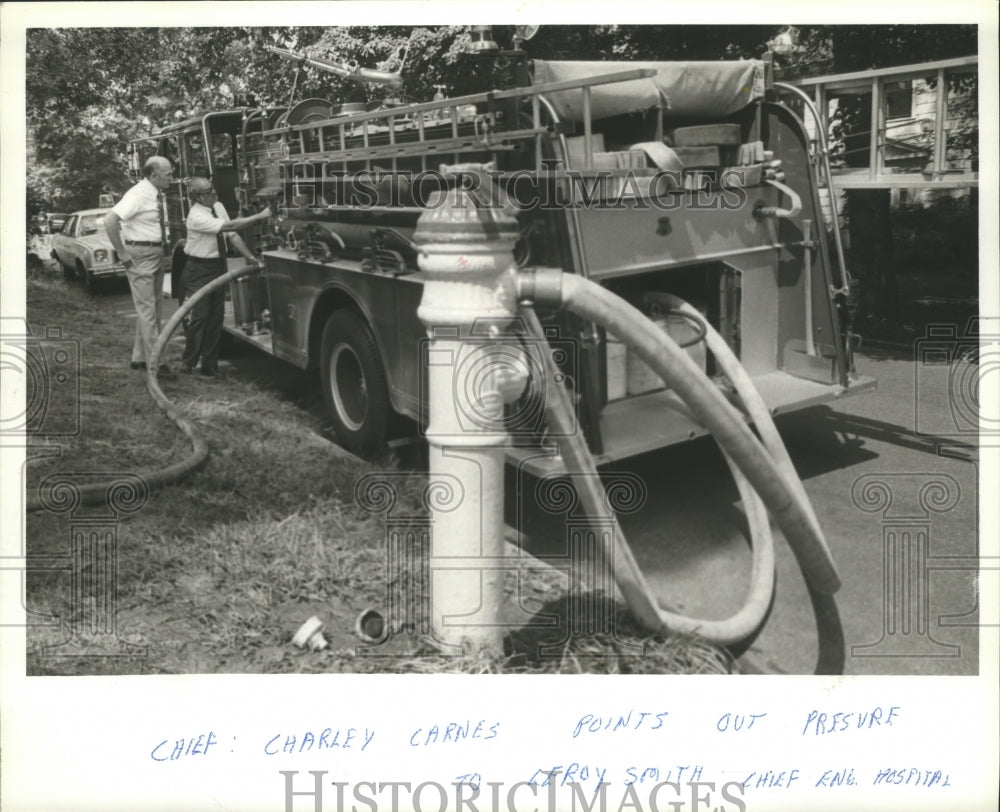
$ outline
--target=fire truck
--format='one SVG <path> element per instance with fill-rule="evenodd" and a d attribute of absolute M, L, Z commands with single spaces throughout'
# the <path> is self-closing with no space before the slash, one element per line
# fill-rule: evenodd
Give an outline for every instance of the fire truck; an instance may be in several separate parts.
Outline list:
<path fill-rule="evenodd" d="M 187 178 L 210 176 L 230 216 L 244 216 L 269 205 L 275 217 L 244 237 L 265 264 L 262 272 L 233 281 L 226 307 L 226 331 L 301 369 L 317 370 L 338 442 L 353 452 L 372 454 L 385 444 L 393 413 L 419 420 L 423 414 L 426 329 L 416 315 L 424 282 L 412 236 L 421 215 L 441 191 L 461 184 L 489 205 L 503 205 L 516 214 L 519 237 L 513 253 L 519 269 L 554 268 L 599 282 L 655 319 L 711 377 L 716 369 L 699 338 L 697 319 L 681 318 L 662 305 L 663 293 L 684 299 L 727 340 L 774 415 L 870 389 L 875 381 L 854 374 L 847 308 L 847 281 L 835 229 L 828 230 L 821 201 L 823 146 L 811 143 L 802 121 L 777 98 L 768 60 L 701 62 L 592 62 L 529 60 L 521 49 L 500 51 L 488 46 L 481 58 L 493 60 L 480 93 L 413 103 L 398 98 L 399 76 L 321 57 L 270 49 L 287 60 L 386 87 L 385 101 L 363 104 L 316 97 L 274 107 L 242 106 L 195 116 L 130 144 L 130 164 L 137 177 L 144 160 L 155 153 L 173 161 L 176 179 L 167 197 L 175 279 L 182 272 Z M 638 358 L 598 327 L 561 312 L 540 313 L 591 452 L 599 465 L 700 436 L 706 432 Z M 545 427 L 539 424 L 534 441 L 544 442 Z"/>

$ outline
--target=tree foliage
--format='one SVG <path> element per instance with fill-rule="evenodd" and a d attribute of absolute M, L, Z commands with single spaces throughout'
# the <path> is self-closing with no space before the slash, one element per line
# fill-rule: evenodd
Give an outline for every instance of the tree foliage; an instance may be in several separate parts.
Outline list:
<path fill-rule="evenodd" d="M 800 43 L 794 54 L 780 58 L 779 73 L 785 78 L 802 78 L 833 73 L 844 73 L 973 55 L 978 52 L 977 31 L 976 25 L 818 25 L 800 27 Z"/>
<path fill-rule="evenodd" d="M 28 215 L 45 208 L 68 210 L 93 204 L 101 191 L 122 191 L 128 184 L 124 169 L 124 145 L 131 139 L 196 112 L 227 107 L 251 93 L 259 104 L 275 105 L 315 96 L 343 101 L 371 101 L 385 94 L 379 87 L 361 85 L 306 66 L 300 68 L 266 51 L 265 44 L 376 68 L 397 69 L 405 56 L 403 96 L 419 100 L 432 99 L 435 85 L 445 85 L 450 96 L 484 89 L 468 56 L 470 37 L 468 27 L 347 26 L 343 27 L 119 28 L 31 29 L 28 33 L 26 76 L 28 147 Z M 524 47 L 530 57 L 553 59 L 663 59 L 708 60 L 760 57 L 778 26 L 665 25 L 544 26 Z M 844 66 L 872 67 L 898 60 L 909 62 L 975 52 L 975 26 L 802 26 L 804 48 L 784 64 L 787 75 Z M 513 26 L 496 26 L 493 33 L 501 44 L 509 47 Z"/>

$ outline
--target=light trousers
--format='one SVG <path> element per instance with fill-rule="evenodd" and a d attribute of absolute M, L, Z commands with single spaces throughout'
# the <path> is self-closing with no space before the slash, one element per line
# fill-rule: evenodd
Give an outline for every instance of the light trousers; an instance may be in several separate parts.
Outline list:
<path fill-rule="evenodd" d="M 163 296 L 164 269 L 169 265 L 169 257 L 164 256 L 160 247 L 132 246 L 126 244 L 126 249 L 133 262 L 132 266 L 126 270 L 137 315 L 135 337 L 132 353 L 132 362 L 147 362 L 160 333 Z"/>

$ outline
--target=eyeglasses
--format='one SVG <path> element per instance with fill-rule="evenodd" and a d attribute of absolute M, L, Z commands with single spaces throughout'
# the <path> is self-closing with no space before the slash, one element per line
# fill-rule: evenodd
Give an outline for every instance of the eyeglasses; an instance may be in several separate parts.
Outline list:
<path fill-rule="evenodd" d="M 200 190 L 194 193 L 200 195 L 211 194 L 216 194 L 216 190 L 213 188 L 209 188 L 207 189 Z"/>

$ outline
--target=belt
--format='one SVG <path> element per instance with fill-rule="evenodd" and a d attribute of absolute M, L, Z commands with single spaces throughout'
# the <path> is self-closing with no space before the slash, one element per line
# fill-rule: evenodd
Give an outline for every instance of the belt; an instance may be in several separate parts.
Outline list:
<path fill-rule="evenodd" d="M 159 247 L 163 244 L 158 241 L 140 241 L 124 240 L 126 245 L 144 246 L 153 247 Z"/>

